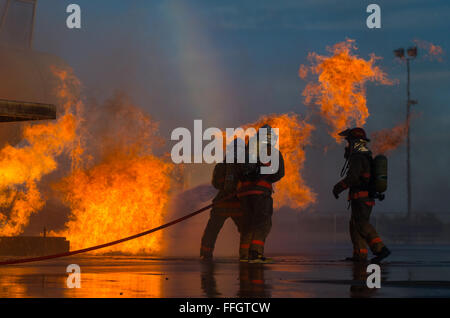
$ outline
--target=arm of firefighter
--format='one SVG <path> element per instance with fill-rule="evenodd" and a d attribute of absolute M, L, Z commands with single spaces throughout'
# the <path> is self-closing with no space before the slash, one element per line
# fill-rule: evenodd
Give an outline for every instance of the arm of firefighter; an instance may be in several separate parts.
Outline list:
<path fill-rule="evenodd" d="M 339 195 L 340 193 L 350 187 L 354 187 L 360 185 L 360 177 L 363 167 L 362 168 L 362 163 L 360 157 L 355 157 L 350 160 L 349 165 L 349 169 L 345 178 L 343 179 L 334 186 L 333 192 L 335 196 Z"/>
<path fill-rule="evenodd" d="M 225 180 L 225 167 L 223 163 L 219 163 L 215 165 L 213 173 L 212 184 L 216 189 L 221 190 L 223 189 Z"/>
<path fill-rule="evenodd" d="M 275 173 L 266 175 L 265 176 L 264 178 L 268 181 L 272 183 L 278 182 L 281 179 L 285 176 L 285 169 L 284 160 L 282 155 L 281 152 L 277 151 L 279 156 L 278 158 L 279 162 L 278 169 Z"/>

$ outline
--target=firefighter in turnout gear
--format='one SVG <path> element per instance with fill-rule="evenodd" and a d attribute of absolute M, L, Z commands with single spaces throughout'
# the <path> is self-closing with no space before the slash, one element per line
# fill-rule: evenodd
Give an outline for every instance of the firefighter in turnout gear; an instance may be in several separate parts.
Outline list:
<path fill-rule="evenodd" d="M 351 208 L 350 234 L 353 245 L 353 257 L 347 258 L 347 260 L 358 262 L 367 262 L 368 246 L 375 256 L 371 261 L 373 263 L 378 263 L 389 255 L 390 251 L 384 244 L 369 220 L 372 209 L 375 204 L 374 197 L 370 190 L 372 163 L 372 156 L 371 151 L 367 148 L 367 144 L 370 140 L 366 136 L 365 131 L 361 128 L 354 128 L 343 131 L 339 135 L 346 138 L 348 145 L 345 150 L 345 155 L 346 162 L 341 174 L 346 176 L 333 187 L 333 194 L 337 200 L 340 193 L 349 188 L 349 194 L 348 198 Z"/>
<path fill-rule="evenodd" d="M 257 139 L 253 143 L 249 141 L 246 151 L 246 164 L 240 167 L 243 169 L 239 172 L 240 179 L 237 189 L 237 194 L 244 212 L 242 227 L 240 247 L 240 260 L 243 262 L 256 263 L 267 263 L 272 261 L 264 256 L 264 247 L 266 239 L 272 227 L 273 201 L 272 196 L 273 189 L 272 184 L 280 180 L 285 174 L 283 158 L 280 152 L 275 147 L 277 135 L 269 125 L 262 126 L 262 129 L 268 133 L 261 135 L 261 128 L 255 137 Z M 261 173 L 262 166 L 267 167 L 271 165 L 271 161 L 264 164 L 260 161 L 259 154 L 259 147 L 266 147 L 268 155 L 279 160 L 277 169 L 268 174 Z M 250 159 L 253 155 L 256 163 L 252 163 Z M 256 145 L 256 149 L 252 149 L 252 145 Z"/>
<path fill-rule="evenodd" d="M 214 248 L 219 233 L 227 219 L 231 217 L 238 230 L 239 234 L 241 231 L 242 215 L 242 211 L 240 203 L 238 199 L 235 195 L 223 201 L 224 198 L 235 192 L 238 180 L 235 174 L 237 170 L 232 167 L 238 163 L 226 163 L 226 155 L 222 163 L 217 163 L 213 171 L 212 184 L 219 191 L 213 200 L 213 207 L 210 213 L 210 217 L 207 224 L 202 237 L 201 244 L 200 255 L 203 260 L 212 260 Z M 235 140 L 230 146 L 235 147 L 234 153 L 237 157 L 239 146 L 238 140 Z M 241 148 L 245 148 L 244 140 Z M 242 153 L 246 153 L 244 149 L 242 149 Z"/>

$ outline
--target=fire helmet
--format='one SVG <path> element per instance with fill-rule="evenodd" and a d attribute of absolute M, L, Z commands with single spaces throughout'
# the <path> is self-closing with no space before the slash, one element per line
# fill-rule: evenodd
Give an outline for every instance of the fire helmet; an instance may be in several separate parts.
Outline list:
<path fill-rule="evenodd" d="M 370 139 L 368 138 L 364 129 L 359 127 L 354 128 L 348 129 L 347 129 L 339 133 L 338 135 L 341 136 L 345 137 L 345 139 L 349 141 L 358 140 L 360 139 L 365 141 L 370 142 Z"/>
<path fill-rule="evenodd" d="M 270 125 L 266 124 L 259 129 L 266 129 L 267 135 L 265 134 L 261 134 L 261 131 L 258 132 L 258 134 L 259 140 L 261 144 L 265 144 L 274 146 L 276 144 L 278 137 L 274 130 Z"/>

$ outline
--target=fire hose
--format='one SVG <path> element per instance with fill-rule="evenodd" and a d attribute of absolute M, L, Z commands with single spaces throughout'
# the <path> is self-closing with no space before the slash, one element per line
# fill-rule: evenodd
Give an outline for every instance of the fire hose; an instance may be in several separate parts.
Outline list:
<path fill-rule="evenodd" d="M 141 237 L 174 225 L 192 217 L 205 211 L 211 208 L 214 204 L 218 202 L 227 200 L 235 195 L 235 192 L 217 201 L 195 211 L 189 214 L 177 219 L 170 222 L 157 227 L 134 235 L 110 242 L 95 246 L 68 252 L 61 253 L 30 258 L 16 259 L 8 260 L 0 262 L 0 266 L 5 265 L 9 265 L 27 263 L 40 261 L 65 257 L 88 252 L 100 249 L 118 244 Z"/>

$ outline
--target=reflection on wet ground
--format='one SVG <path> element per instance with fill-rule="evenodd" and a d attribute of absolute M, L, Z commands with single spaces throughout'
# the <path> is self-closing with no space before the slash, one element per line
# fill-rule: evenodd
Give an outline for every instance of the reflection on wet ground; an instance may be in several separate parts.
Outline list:
<path fill-rule="evenodd" d="M 66 258 L 30 264 L 0 267 L 0 297 L 450 297 L 450 246 L 440 246 L 402 247 L 393 247 L 394 254 L 381 268 L 381 289 L 371 289 L 366 286 L 366 266 L 339 261 L 344 258 L 346 250 L 337 248 L 286 256 L 274 256 L 276 263 L 264 265 L 239 263 L 235 258 L 220 258 L 211 263 L 202 263 L 196 258 L 173 258 L 106 256 L 82 256 Z M 81 289 L 71 289 L 66 286 L 67 277 L 66 268 L 70 264 L 78 264 L 81 268 Z"/>

